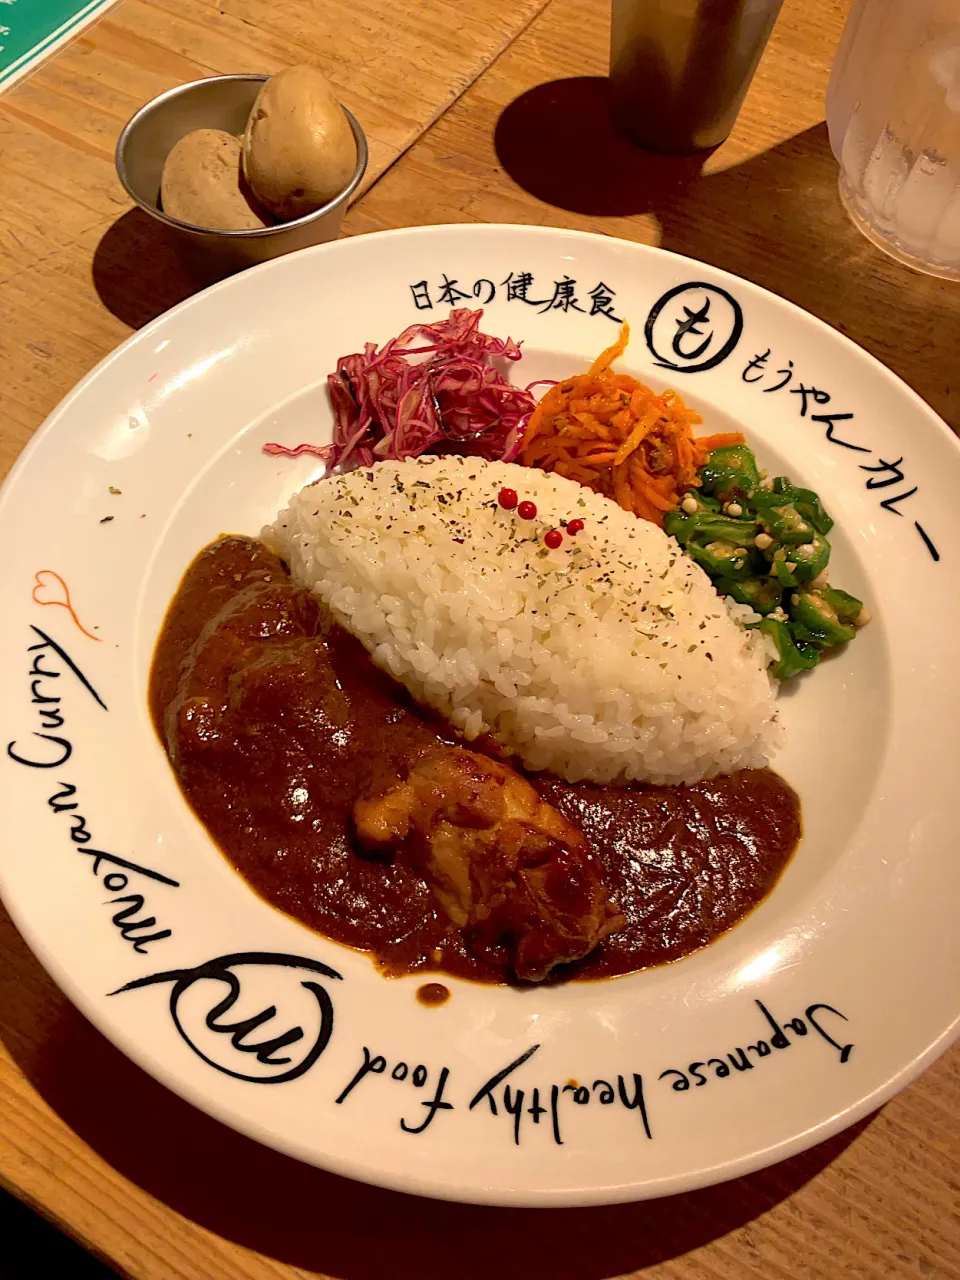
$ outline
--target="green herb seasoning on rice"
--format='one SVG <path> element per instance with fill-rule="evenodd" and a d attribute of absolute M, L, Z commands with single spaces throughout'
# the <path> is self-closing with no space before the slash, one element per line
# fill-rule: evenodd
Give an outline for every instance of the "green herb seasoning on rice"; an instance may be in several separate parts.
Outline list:
<path fill-rule="evenodd" d="M 766 639 L 742 628 L 732 609 L 718 597 L 707 575 L 664 532 L 571 480 L 532 469 L 472 458 L 423 456 L 329 477 L 301 491 L 262 536 L 289 564 L 295 581 L 315 592 L 386 671 L 403 683 L 417 700 L 440 711 L 469 740 L 487 733 L 532 770 L 548 770 L 571 781 L 684 783 L 766 762 L 779 737 Z M 536 508 L 535 517 L 501 505 L 497 497 L 505 488 Z"/>

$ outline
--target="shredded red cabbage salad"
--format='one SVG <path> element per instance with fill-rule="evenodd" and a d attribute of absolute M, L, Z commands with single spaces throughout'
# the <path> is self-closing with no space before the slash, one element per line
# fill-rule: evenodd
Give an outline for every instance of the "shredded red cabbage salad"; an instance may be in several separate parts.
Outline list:
<path fill-rule="evenodd" d="M 334 443 L 327 447 L 265 445 L 264 451 L 271 454 L 317 453 L 332 467 L 348 470 L 383 460 L 416 457 L 436 445 L 441 452 L 467 452 L 493 460 L 513 461 L 519 451 L 523 430 L 536 402 L 530 390 L 511 385 L 494 362 L 520 360 L 520 344 L 479 332 L 483 310 L 453 309 L 446 320 L 412 325 L 380 348 L 368 342 L 361 353 L 342 357 L 327 381 L 335 417 Z"/>
<path fill-rule="evenodd" d="M 315 446 L 309 443 L 302 443 L 294 447 L 290 447 L 274 442 L 270 442 L 263 445 L 262 452 L 272 456 L 298 457 L 305 454 L 325 458 L 328 447 Z"/>

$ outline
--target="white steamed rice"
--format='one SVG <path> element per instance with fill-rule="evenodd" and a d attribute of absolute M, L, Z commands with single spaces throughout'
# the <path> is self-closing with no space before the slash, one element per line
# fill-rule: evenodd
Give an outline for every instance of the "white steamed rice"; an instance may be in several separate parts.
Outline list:
<path fill-rule="evenodd" d="M 326 478 L 300 491 L 262 536 L 289 564 L 295 580 L 315 592 L 371 653 L 376 663 L 406 685 L 415 698 L 443 713 L 469 740 L 488 732 L 533 770 L 549 770 L 572 781 L 689 783 L 707 776 L 765 763 L 779 736 L 764 639 L 741 628 L 702 571 L 660 529 L 623 511 L 615 503 L 565 479 L 519 466 L 460 457 L 422 458 Z M 537 505 L 537 517 L 529 522 L 498 506 L 498 493 L 506 485 Z M 552 552 L 543 545 L 544 532 L 578 516 L 585 528 Z"/>

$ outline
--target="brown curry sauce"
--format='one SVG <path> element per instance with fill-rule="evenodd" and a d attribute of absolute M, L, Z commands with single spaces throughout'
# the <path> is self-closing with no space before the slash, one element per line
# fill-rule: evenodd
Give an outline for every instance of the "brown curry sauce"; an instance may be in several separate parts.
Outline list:
<path fill-rule="evenodd" d="M 184 795 L 230 863 L 266 901 L 336 942 L 370 952 L 387 972 L 437 971 L 486 982 L 510 981 L 506 947 L 475 954 L 436 906 L 429 887 L 399 853 L 388 861 L 359 854 L 351 839 L 351 810 L 356 797 L 375 788 L 405 750 L 455 741 L 453 731 L 414 705 L 403 688 L 377 669 L 360 643 L 338 626 L 310 594 L 293 586 L 283 563 L 253 539 L 224 538 L 201 551 L 187 571 L 162 627 L 151 672 L 149 708 Z M 607 891 L 626 917 L 626 926 L 558 977 L 611 977 L 679 958 L 709 943 L 739 921 L 771 891 L 800 839 L 800 802 L 789 785 L 770 769 L 750 769 L 687 787 L 608 787 L 538 776 L 530 779 L 544 798 L 582 828 L 601 863 Z"/>

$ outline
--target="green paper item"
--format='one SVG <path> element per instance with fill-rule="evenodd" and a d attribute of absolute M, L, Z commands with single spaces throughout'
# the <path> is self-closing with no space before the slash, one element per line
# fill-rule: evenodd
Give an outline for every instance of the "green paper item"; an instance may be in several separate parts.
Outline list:
<path fill-rule="evenodd" d="M 104 13 L 116 0 L 0 0 L 0 92 L 33 69 L 44 59 Z"/>

